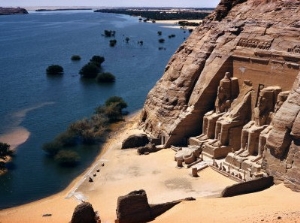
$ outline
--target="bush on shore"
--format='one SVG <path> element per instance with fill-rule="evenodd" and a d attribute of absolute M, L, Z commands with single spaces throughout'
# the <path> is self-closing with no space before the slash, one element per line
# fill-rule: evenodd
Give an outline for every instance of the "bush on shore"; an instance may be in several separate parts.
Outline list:
<path fill-rule="evenodd" d="M 43 150 L 51 157 L 60 164 L 65 165 L 72 166 L 73 164 L 70 160 L 74 159 L 76 164 L 79 162 L 74 154 L 63 152 L 60 151 L 70 150 L 74 149 L 76 145 L 82 144 L 87 145 L 92 145 L 101 142 L 105 139 L 105 134 L 109 129 L 109 124 L 118 121 L 123 120 L 122 113 L 122 109 L 127 108 L 127 103 L 120 97 L 115 96 L 106 100 L 105 105 L 100 106 L 95 109 L 95 113 L 89 118 L 82 119 L 70 124 L 66 131 L 58 135 L 52 142 L 46 143 L 43 146 Z"/>
<path fill-rule="evenodd" d="M 6 156 L 8 156 L 12 155 L 13 151 L 11 150 L 10 149 L 10 145 L 6 143 L 0 142 L 0 158 L 5 160 L 6 158 Z"/>
<path fill-rule="evenodd" d="M 55 156 L 55 161 L 57 161 L 60 165 L 65 166 L 73 166 L 77 165 L 80 159 L 80 157 L 78 153 L 74 151 L 70 150 L 60 150 Z"/>

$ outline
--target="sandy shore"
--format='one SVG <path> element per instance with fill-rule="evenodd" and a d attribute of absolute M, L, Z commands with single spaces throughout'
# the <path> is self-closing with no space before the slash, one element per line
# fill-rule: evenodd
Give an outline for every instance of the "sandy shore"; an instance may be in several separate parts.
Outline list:
<path fill-rule="evenodd" d="M 184 21 L 182 20 L 156 20 L 155 22 L 159 24 L 166 24 L 162 27 L 173 28 L 181 28 L 180 24 L 179 26 L 178 23 L 180 21 Z M 191 22 L 200 23 L 203 21 L 201 20 L 183 20 L 186 21 Z M 197 27 L 195 26 L 186 26 L 183 28 L 188 29 L 194 29 Z"/>
<path fill-rule="evenodd" d="M 30 132 L 26 129 L 22 127 L 17 127 L 15 128 L 9 132 L 2 135 L 0 135 L 0 142 L 2 142 L 6 143 L 10 145 L 10 149 L 15 150 L 16 148 L 17 147 L 25 142 L 26 142 L 30 135 Z"/>
<path fill-rule="evenodd" d="M 113 134 L 104 146 L 102 152 L 95 163 L 82 175 L 76 179 L 63 191 L 50 197 L 24 205 L 0 211 L 0 223 L 53 222 L 57 223 L 70 221 L 74 208 L 82 200 L 91 202 L 95 210 L 99 212 L 102 223 L 113 223 L 116 217 L 115 210 L 118 196 L 127 194 L 133 190 L 145 189 L 147 193 L 149 202 L 153 204 L 170 201 L 191 196 L 197 198 L 197 201 L 184 202 L 157 218 L 154 222 L 247 222 L 297 222 L 300 217 L 300 193 L 294 193 L 280 184 L 262 192 L 229 198 L 216 198 L 223 188 L 235 182 L 207 168 L 199 173 L 200 177 L 194 179 L 191 175 L 191 169 L 177 169 L 173 158 L 174 150 L 166 149 L 144 156 L 139 156 L 134 149 L 120 150 L 120 146 L 123 139 L 132 134 L 141 132 L 136 125 L 137 115 L 128 121 L 120 130 Z M 89 177 L 93 178 L 94 182 L 88 182 Z M 44 214 L 51 214 L 51 216 L 43 217 Z"/>

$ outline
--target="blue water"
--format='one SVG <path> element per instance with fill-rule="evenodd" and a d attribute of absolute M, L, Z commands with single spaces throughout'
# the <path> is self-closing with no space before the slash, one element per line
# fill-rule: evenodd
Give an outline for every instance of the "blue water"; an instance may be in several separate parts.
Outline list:
<path fill-rule="evenodd" d="M 122 15 L 95 13 L 91 11 L 67 11 L 63 12 L 32 12 L 28 15 L 0 16 L 0 136 L 16 129 L 23 128 L 30 132 L 30 137 L 25 143 L 18 147 L 13 161 L 9 166 L 9 172 L 0 177 L 0 208 L 6 208 L 42 198 L 64 189 L 72 179 L 84 171 L 91 163 L 99 152 L 99 146 L 92 148 L 81 147 L 77 149 L 83 154 L 79 167 L 70 169 L 60 167 L 47 158 L 41 148 L 44 143 L 50 141 L 57 135 L 66 129 L 71 122 L 91 115 L 96 107 L 104 103 L 107 98 L 117 95 L 123 97 L 128 104 L 128 111 L 133 112 L 142 108 L 147 94 L 161 76 L 170 57 L 189 34 L 179 29 L 164 28 L 159 24 L 139 22 L 137 18 Z M 78 74 L 81 67 L 88 62 L 93 55 L 101 55 L 105 57 L 103 65 L 104 70 L 113 73 L 116 77 L 116 83 L 109 85 L 101 85 L 91 81 L 83 81 Z M 45 70 L 50 64 L 60 64 L 65 70 L 63 77 L 47 77 Z M 109 46 L 109 39 L 102 36 L 104 29 L 116 31 L 117 45 L 113 48 Z M 81 55 L 82 60 L 78 62 L 71 62 L 70 57 L 75 54 Z M 165 44 L 159 44 L 157 31 L 162 31 Z M 175 34 L 176 38 L 168 39 L 169 34 Z M 141 40 L 145 43 L 142 47 L 136 43 Z M 130 38 L 129 45 L 124 42 L 126 37 Z M 158 50 L 161 45 L 165 50 Z"/>

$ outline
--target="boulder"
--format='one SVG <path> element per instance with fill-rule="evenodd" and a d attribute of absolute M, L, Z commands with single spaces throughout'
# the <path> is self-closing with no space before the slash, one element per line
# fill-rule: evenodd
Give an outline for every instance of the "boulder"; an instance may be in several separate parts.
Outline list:
<path fill-rule="evenodd" d="M 137 190 L 139 191 L 134 191 L 124 196 L 119 196 L 117 203 L 117 221 L 115 222 L 122 223 L 136 223 L 147 222 L 152 220 L 181 202 L 181 200 L 174 201 L 161 204 L 149 204 L 145 190 Z M 190 201 L 194 200 L 194 198 L 186 198 L 185 201 Z"/>
<path fill-rule="evenodd" d="M 120 196 L 117 201 L 117 218 L 119 222 L 120 223 L 133 223 L 146 222 L 152 220 L 151 211 L 151 209 L 148 203 L 148 201 L 146 193 L 144 190 L 137 190 L 139 191 L 134 191 L 129 193 L 129 194 L 124 196 Z"/>
<path fill-rule="evenodd" d="M 71 218 L 71 223 L 96 223 L 100 221 L 97 221 L 97 219 L 98 217 L 94 211 L 94 210 L 91 204 L 87 202 L 82 202 L 84 203 L 79 204 L 75 209 L 73 213 L 72 220 Z"/>
<path fill-rule="evenodd" d="M 154 145 L 156 144 L 150 143 L 149 143 L 146 145 L 138 148 L 137 151 L 139 155 L 153 153 L 158 151 L 159 149 Z"/>
<path fill-rule="evenodd" d="M 132 135 L 130 136 L 122 142 L 122 149 L 133 148 L 144 146 L 149 143 L 149 140 L 146 134 L 138 134 L 136 135 Z"/>

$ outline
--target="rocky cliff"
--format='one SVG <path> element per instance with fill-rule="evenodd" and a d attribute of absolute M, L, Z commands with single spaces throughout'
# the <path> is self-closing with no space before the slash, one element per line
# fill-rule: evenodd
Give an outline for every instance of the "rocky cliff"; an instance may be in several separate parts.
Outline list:
<path fill-rule="evenodd" d="M 4 15 L 19 14 L 28 14 L 27 10 L 23 8 L 6 8 L 0 7 L 0 15 Z"/>
<path fill-rule="evenodd" d="M 251 100 L 251 109 L 247 112 L 252 113 L 253 108 L 257 105 L 259 91 L 261 87 L 278 86 L 284 91 L 293 90 L 288 99 L 276 114 L 272 123 L 274 126 L 268 138 L 264 166 L 271 175 L 275 175 L 276 179 L 285 181 L 295 189 L 300 188 L 300 168 L 298 142 L 300 136 L 299 129 L 299 92 L 298 79 L 300 59 L 300 42 L 299 38 L 300 26 L 299 18 L 300 14 L 300 2 L 296 0 L 222 0 L 215 11 L 206 18 L 203 22 L 179 48 L 170 60 L 165 69 L 165 73 L 148 95 L 140 119 L 140 126 L 154 139 L 165 147 L 173 145 L 186 145 L 189 137 L 201 134 L 204 114 L 214 109 L 218 86 L 225 73 L 229 72 L 232 78 L 237 78 L 240 90 L 245 82 L 251 82 L 253 89 Z"/>

